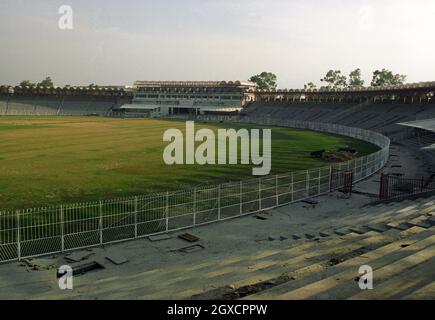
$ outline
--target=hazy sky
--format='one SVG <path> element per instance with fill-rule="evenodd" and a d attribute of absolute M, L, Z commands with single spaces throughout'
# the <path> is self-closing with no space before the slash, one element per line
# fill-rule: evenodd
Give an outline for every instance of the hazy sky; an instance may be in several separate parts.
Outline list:
<path fill-rule="evenodd" d="M 25 78 L 35 82 L 50 74 L 57 85 L 118 84 L 130 84 L 136 80 L 245 80 L 262 70 L 277 73 L 280 87 L 298 88 L 310 81 L 317 82 L 331 68 L 343 70 L 347 74 L 356 67 L 360 67 L 366 80 L 370 79 L 373 70 L 384 67 L 408 75 L 408 82 L 435 80 L 435 0 L 216 0 L 122 0 L 91 1 L 81 0 L 0 0 L 0 84 L 16 84 Z M 74 30 L 61 30 L 58 26 L 59 15 L 58 10 L 61 5 L 70 5 L 74 11 Z"/>

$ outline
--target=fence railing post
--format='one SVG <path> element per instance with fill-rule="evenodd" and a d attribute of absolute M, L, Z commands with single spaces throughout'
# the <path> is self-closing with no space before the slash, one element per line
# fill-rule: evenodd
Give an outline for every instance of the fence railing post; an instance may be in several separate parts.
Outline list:
<path fill-rule="evenodd" d="M 306 189 L 307 197 L 309 197 L 310 191 L 309 193 L 310 185 L 310 181 L 309 176 L 310 178 L 309 171 L 308 169 L 306 172 Z"/>
<path fill-rule="evenodd" d="M 242 190 L 243 192 L 242 187 L 242 181 L 240 181 L 240 191 L 239 189 L 240 197 L 240 215 L 242 215 L 243 211 L 243 195 Z"/>
<path fill-rule="evenodd" d="M 332 164 L 329 168 L 329 192 L 332 192 L 332 182 L 333 176 L 332 178 L 333 172 L 333 167 Z"/>
<path fill-rule="evenodd" d="M 260 177 L 258 180 L 258 188 L 259 204 L 259 210 L 261 210 L 262 206 L 262 181 Z"/>
<path fill-rule="evenodd" d="M 64 217 L 64 208 L 62 204 L 60 207 L 60 215 L 61 233 L 61 252 L 64 252 L 65 248 L 65 233 L 64 226 L 65 228 Z"/>
<path fill-rule="evenodd" d="M 218 220 L 222 219 L 221 218 L 221 184 L 219 184 L 218 187 Z"/>
<path fill-rule="evenodd" d="M 197 211 L 196 206 L 196 188 L 194 188 L 193 191 L 193 224 L 195 227 L 196 223 L 196 209 Z"/>
<path fill-rule="evenodd" d="M 385 173 L 381 173 L 380 185 L 379 192 L 379 198 L 382 199 L 387 199 L 389 196 L 389 176 L 384 174 Z"/>
<path fill-rule="evenodd" d="M 166 223 L 166 232 L 170 231 L 169 230 L 169 192 L 170 191 L 166 192 L 166 203 L 165 207 Z"/>
<path fill-rule="evenodd" d="M 135 196 L 134 201 L 134 231 L 135 239 L 137 239 L 138 235 L 138 223 L 137 219 L 138 211 L 138 198 L 139 197 Z"/>
<path fill-rule="evenodd" d="M 318 181 L 318 194 L 322 193 L 321 192 L 321 168 L 317 169 L 319 170 Z"/>
<path fill-rule="evenodd" d="M 294 200 L 294 175 L 292 171 L 291 176 L 291 202 L 295 201 Z"/>
<path fill-rule="evenodd" d="M 279 192 L 278 188 L 279 190 L 278 185 L 278 175 L 276 175 L 275 178 L 275 184 L 276 200 L 276 207 L 280 206 L 279 205 Z"/>
<path fill-rule="evenodd" d="M 21 234 L 20 217 L 20 213 L 17 209 L 16 213 L 16 217 L 17 231 L 17 255 L 19 262 L 21 259 Z"/>
<path fill-rule="evenodd" d="M 99 201 L 99 231 L 100 245 L 103 245 L 103 205 L 102 201 Z"/>

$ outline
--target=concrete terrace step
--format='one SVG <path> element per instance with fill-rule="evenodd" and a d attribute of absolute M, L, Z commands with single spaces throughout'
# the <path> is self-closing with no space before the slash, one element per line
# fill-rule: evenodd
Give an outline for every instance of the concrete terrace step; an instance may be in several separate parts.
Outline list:
<path fill-rule="evenodd" d="M 414 268 L 410 264 L 420 252 L 430 246 L 430 252 L 433 253 L 435 240 L 435 236 L 433 235 L 426 238 L 413 242 L 417 239 L 405 239 L 384 247 L 379 250 L 374 251 L 348 262 L 337 268 L 346 271 L 333 275 L 330 280 L 332 281 L 336 280 L 336 287 L 311 297 L 313 299 L 329 299 L 332 297 L 335 299 L 345 299 L 362 292 L 359 287 L 357 281 L 359 279 L 358 268 L 362 265 L 369 265 L 373 268 L 374 272 L 376 290 L 370 291 L 377 291 L 384 286 L 383 281 L 389 278 L 395 274 L 403 272 L 409 268 Z M 418 277 L 418 273 L 413 275 Z M 424 235 L 428 232 L 423 232 Z M 413 277 L 407 279 L 411 280 Z M 347 266 L 347 272 L 345 269 Z"/>
<path fill-rule="evenodd" d="M 354 227 L 350 228 L 350 231 L 358 234 L 364 234 L 370 231 L 370 229 L 366 226 L 362 226 L 360 227 Z"/>
<path fill-rule="evenodd" d="M 310 246 L 304 248 L 297 252 L 293 249 L 284 250 L 275 257 L 267 256 L 250 265 L 242 264 L 244 265 L 237 264 L 224 270 L 218 266 L 214 269 L 195 274 L 193 278 L 186 282 L 191 288 L 187 291 L 181 288 L 171 295 L 171 298 L 182 299 L 191 298 L 185 294 L 199 294 L 209 291 L 204 288 L 205 283 L 211 289 L 226 286 L 231 284 L 237 288 L 241 286 L 258 283 L 258 282 L 278 277 L 293 270 L 305 268 L 309 270 L 317 268 L 322 265 L 329 262 L 332 254 L 337 251 L 337 246 L 343 252 L 355 250 L 361 247 L 361 243 L 367 243 L 364 239 L 371 236 L 360 236 L 352 234 L 342 239 L 338 238 L 332 239 L 322 244 L 318 245 L 316 241 L 310 242 Z M 143 296 L 143 298 L 150 299 L 154 299 L 169 294 L 155 291 L 151 296 Z M 173 290 L 177 286 L 177 282 L 171 282 L 171 286 L 166 290 Z"/>
<path fill-rule="evenodd" d="M 338 219 L 342 222 L 355 225 L 356 224 L 366 223 L 369 219 L 371 223 L 395 218 L 400 217 L 404 217 L 408 216 L 410 210 L 416 209 L 419 207 L 416 205 L 411 207 L 405 208 L 406 210 L 402 207 L 398 207 L 393 209 L 385 207 L 383 204 L 380 209 L 374 210 L 373 209 L 364 214 L 360 214 L 352 215 Z M 402 211 L 399 214 L 398 211 Z"/>
<path fill-rule="evenodd" d="M 230 283 L 237 288 L 257 284 L 263 281 L 272 280 L 282 275 L 295 276 L 300 276 L 321 270 L 331 264 L 335 264 L 334 260 L 341 259 L 342 255 L 353 254 L 365 246 L 370 247 L 376 247 L 379 243 L 395 241 L 393 238 L 384 236 L 372 232 L 363 236 L 352 235 L 349 241 L 344 241 L 340 244 L 335 241 L 326 241 L 325 245 L 329 244 L 329 248 L 325 249 L 321 248 L 314 252 L 308 252 L 290 260 L 283 259 L 280 263 L 286 263 L 280 267 L 277 263 L 270 263 L 269 268 L 261 269 L 257 269 L 253 272 L 248 274 L 239 281 Z M 226 281 L 233 279 L 230 276 Z"/>
<path fill-rule="evenodd" d="M 406 222 L 408 220 L 420 215 L 419 210 L 410 207 L 397 211 L 388 211 L 378 215 L 375 213 L 371 213 L 369 217 L 363 217 L 365 218 L 357 217 L 353 220 L 351 216 L 344 223 L 348 222 L 348 225 L 342 227 L 333 231 L 337 234 L 343 235 L 348 233 L 350 229 L 355 228 L 357 229 L 356 232 L 362 232 L 370 226 L 377 225 L 387 225 L 391 223 L 395 226 L 399 225 Z M 396 223 L 400 218 L 400 223 Z"/>
<path fill-rule="evenodd" d="M 417 300 L 430 299 L 435 300 L 435 281 L 432 281 L 427 285 L 401 298 L 407 300 Z"/>
<path fill-rule="evenodd" d="M 349 230 L 351 229 L 349 228 L 340 228 L 342 229 L 338 229 L 333 232 L 340 236 L 344 236 L 353 232 Z"/>
<path fill-rule="evenodd" d="M 91 285 L 87 283 L 76 287 L 86 291 L 86 287 L 94 286 L 103 288 L 115 286 L 117 291 L 116 298 L 125 290 L 125 298 L 129 296 L 127 288 L 136 288 L 138 296 L 148 299 L 171 298 L 177 298 L 184 299 L 189 298 L 193 295 L 208 290 L 212 289 L 211 285 L 221 286 L 229 283 L 224 281 L 231 276 L 235 280 L 246 277 L 246 273 L 259 269 L 264 268 L 277 263 L 266 260 L 270 257 L 274 255 L 279 258 L 281 256 L 289 258 L 303 254 L 307 251 L 310 252 L 312 246 L 317 246 L 318 242 L 310 241 L 278 250 L 261 250 L 256 254 L 251 253 L 237 256 L 230 256 L 226 258 L 218 257 L 204 264 L 198 264 L 197 261 L 190 261 L 182 266 L 172 266 L 163 270 L 157 269 L 150 270 L 126 277 L 116 275 L 112 277 L 106 277 L 100 280 L 95 281 Z M 93 295 L 104 294 L 105 297 L 112 298 L 112 292 L 102 289 L 104 291 L 93 290 Z M 73 298 L 75 294 L 73 291 L 68 297 Z M 336 238 L 334 242 L 343 241 L 345 240 Z M 352 236 L 346 238 L 347 242 Z"/>
<path fill-rule="evenodd" d="M 387 244 L 358 256 L 326 269 L 325 270 L 294 281 L 289 282 L 253 296 L 247 297 L 249 299 L 291 299 L 336 298 L 343 297 L 344 291 L 351 289 L 355 289 L 360 290 L 357 284 L 354 280 L 358 275 L 358 268 L 362 265 L 366 264 L 373 265 L 373 267 L 386 265 L 393 261 L 399 259 L 405 255 L 409 254 L 409 250 L 398 252 L 402 249 L 401 245 L 413 243 L 417 243 L 421 238 L 432 237 L 425 243 L 420 245 L 428 245 L 434 243 L 435 239 L 434 233 L 417 227 L 411 233 L 409 229 L 402 234 L 415 234 L 415 236 Z M 381 259 L 390 253 L 389 259 Z M 424 230 L 427 233 L 423 234 Z"/>
<path fill-rule="evenodd" d="M 415 246 L 410 249 L 418 251 L 417 252 L 382 268 L 374 270 L 375 280 L 374 285 L 376 290 L 367 290 L 361 291 L 348 298 L 354 300 L 371 299 L 369 300 L 384 299 L 397 299 L 395 298 L 406 296 L 406 292 L 412 293 L 425 287 L 431 280 L 435 278 L 435 257 L 434 253 L 435 249 L 434 241 L 431 246 L 423 249 L 419 251 Z M 431 296 L 425 295 L 424 300 Z M 435 299 L 435 294 L 431 297 Z"/>
<path fill-rule="evenodd" d="M 199 280 L 199 283 L 206 283 L 218 287 L 226 286 L 231 284 L 237 287 L 278 277 L 285 273 L 290 271 L 296 268 L 308 265 L 318 257 L 312 251 L 317 250 L 326 256 L 329 252 L 336 250 L 337 245 L 348 247 L 352 246 L 352 242 L 357 242 L 362 238 L 353 234 L 343 238 L 339 238 L 331 239 L 334 245 L 329 244 L 316 241 L 311 241 L 302 245 L 301 248 L 292 248 L 286 249 L 272 256 L 262 257 L 255 263 L 248 265 L 233 265 L 231 269 L 221 270 L 217 267 L 218 272 L 214 274 L 212 269 L 205 274 L 205 278 L 194 279 L 191 281 Z M 200 285 L 197 294 L 204 292 Z M 183 295 L 176 298 L 190 298 Z"/>
<path fill-rule="evenodd" d="M 373 231 L 377 232 L 382 233 L 390 229 L 386 224 L 378 224 L 374 225 L 368 225 L 367 228 Z"/>
<path fill-rule="evenodd" d="M 284 275 L 291 273 L 292 275 L 297 274 L 299 275 L 312 272 L 323 269 L 327 265 L 334 263 L 334 257 L 338 257 L 343 255 L 352 253 L 361 248 L 361 241 L 365 241 L 363 239 L 355 240 L 339 244 L 341 250 L 337 251 L 337 246 L 332 245 L 331 243 L 329 249 L 319 249 L 319 252 L 314 252 L 306 254 L 302 254 L 290 260 L 284 259 L 270 264 L 268 268 L 256 269 L 252 269 L 248 276 L 232 282 L 231 284 L 237 288 L 256 284 L 263 281 L 270 281 Z"/>
<path fill-rule="evenodd" d="M 422 215 L 409 221 L 407 222 L 410 224 L 414 226 L 418 226 L 424 228 L 430 228 L 431 226 L 431 224 L 427 222 L 428 218 L 426 215 Z"/>
<path fill-rule="evenodd" d="M 257 266 L 251 266 L 247 268 L 251 270 L 258 273 L 258 276 L 264 277 L 265 276 L 271 276 L 276 274 L 276 270 L 281 270 L 281 266 L 277 265 L 280 261 L 269 261 L 267 262 L 258 264 Z M 275 255 L 282 255 L 283 252 L 280 249 L 275 252 L 269 252 L 268 255 L 261 257 L 256 257 L 262 259 L 268 259 Z M 401 216 L 413 215 L 416 211 L 408 210 L 412 208 L 401 209 Z M 230 270 L 221 270 L 217 273 L 213 275 L 217 277 L 220 278 L 222 277 L 225 278 L 225 274 L 230 272 Z M 234 266 L 236 269 L 246 267 L 247 264 L 240 265 L 236 263 Z M 371 230 L 367 228 L 367 229 L 363 230 L 364 232 L 361 231 L 362 234 Z M 403 229 L 406 230 L 413 227 L 410 225 Z M 246 283 L 243 280 L 239 283 Z M 293 251 L 293 249 L 291 248 L 287 250 Z M 253 280 L 252 278 L 247 280 Z M 387 229 L 386 227 L 382 229 Z M 256 278 L 259 279 L 261 278 Z"/>
<path fill-rule="evenodd" d="M 411 207 L 403 209 L 399 210 L 398 210 L 386 216 L 375 216 L 375 217 L 371 222 L 371 223 L 375 223 L 388 221 L 392 221 L 405 220 L 415 218 L 415 217 L 420 215 L 419 210 L 420 209 L 416 208 L 411 209 Z"/>
<path fill-rule="evenodd" d="M 402 230 L 400 231 L 406 230 L 412 227 L 413 226 L 405 221 L 401 220 L 402 221 L 394 221 L 387 224 L 387 226 L 388 226 L 395 229 Z"/>
<path fill-rule="evenodd" d="M 430 214 L 431 211 L 435 210 L 435 196 L 428 199 L 421 199 L 411 202 L 410 201 L 387 204 L 380 204 L 375 207 L 364 208 L 357 210 L 351 210 L 356 214 L 354 214 L 331 221 L 333 224 L 335 220 L 338 228 L 336 229 L 353 227 L 361 225 L 370 225 L 388 222 L 402 218 L 405 220 L 414 218 L 421 214 Z"/>

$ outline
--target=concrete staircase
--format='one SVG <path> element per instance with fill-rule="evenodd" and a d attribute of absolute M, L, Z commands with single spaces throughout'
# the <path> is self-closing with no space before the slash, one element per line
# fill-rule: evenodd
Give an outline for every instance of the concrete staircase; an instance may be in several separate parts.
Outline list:
<path fill-rule="evenodd" d="M 201 250 L 183 254 L 162 252 L 160 249 L 130 256 L 131 261 L 118 269 L 107 269 L 93 273 L 89 273 L 74 279 L 74 291 L 58 292 L 56 280 L 49 274 L 41 273 L 38 279 L 32 278 L 34 289 L 40 299 L 224 299 L 417 299 L 435 299 L 435 198 L 423 199 L 365 207 L 347 216 L 328 219 L 329 229 L 312 230 L 309 234 L 301 233 L 300 237 L 292 237 L 292 233 L 273 241 L 249 242 L 245 245 L 223 250 Z M 373 267 L 374 289 L 363 291 L 358 286 L 359 275 L 358 271 L 361 264 Z M 12 283 L 8 286 L 5 278 L 4 290 L 11 297 L 19 297 L 16 284 Z M 28 283 L 27 277 L 35 277 L 30 273 L 21 272 L 15 276 Z M 159 255 L 164 258 L 154 264 L 152 255 Z M 232 237 L 223 232 L 220 237 Z M 207 240 L 201 244 L 207 245 Z"/>
<path fill-rule="evenodd" d="M 435 208 L 433 199 L 424 199 L 410 205 L 409 201 L 387 205 L 379 205 L 375 208 L 367 208 L 365 213 L 353 221 L 354 227 L 350 225 L 334 230 L 334 233 L 340 235 L 338 243 L 334 238 L 326 242 L 321 246 L 326 246 L 326 251 L 323 247 L 315 248 L 307 258 L 311 259 L 328 255 L 328 247 L 339 246 L 340 253 L 336 259 L 331 259 L 331 266 L 323 267 L 318 264 L 310 266 L 310 271 L 302 267 L 285 275 L 290 280 L 283 283 L 247 296 L 243 299 L 401 299 L 435 299 L 435 219 L 433 215 Z M 361 265 L 370 265 L 374 271 L 374 290 L 360 290 L 358 284 L 358 270 Z M 366 221 L 367 215 L 373 216 L 374 212 L 376 217 L 370 221 L 369 225 L 358 225 L 360 221 Z"/>

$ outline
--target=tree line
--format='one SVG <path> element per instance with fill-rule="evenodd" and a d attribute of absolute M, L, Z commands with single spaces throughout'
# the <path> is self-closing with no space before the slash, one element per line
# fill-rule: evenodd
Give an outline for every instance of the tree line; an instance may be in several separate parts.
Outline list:
<path fill-rule="evenodd" d="M 31 80 L 25 80 L 21 81 L 19 85 L 23 87 L 54 87 L 54 83 L 51 77 L 47 77 L 40 82 L 35 83 L 30 81 Z M 100 86 L 93 83 L 87 86 L 90 88 L 100 88 L 98 87 Z M 70 85 L 66 85 L 65 87 L 70 87 Z"/>
<path fill-rule="evenodd" d="M 364 87 L 365 82 L 361 77 L 361 69 L 357 68 L 351 72 L 347 78 L 340 70 L 329 70 L 326 74 L 320 81 L 326 85 L 320 87 L 320 89 L 333 89 L 356 88 Z M 395 74 L 391 71 L 386 69 L 375 70 L 370 84 L 372 87 L 385 86 L 391 86 L 404 84 L 406 80 L 406 75 Z M 249 80 L 257 84 L 257 89 L 264 90 L 275 90 L 277 87 L 277 76 L 271 72 L 264 72 L 253 76 Z M 23 80 L 19 85 L 23 87 L 55 87 L 51 77 L 47 77 L 39 83 L 33 83 L 28 80 Z M 317 87 L 312 81 L 304 85 L 304 90 L 310 90 L 317 89 Z M 94 88 L 98 88 L 99 86 L 92 83 L 87 87 Z"/>
<path fill-rule="evenodd" d="M 24 80 L 20 82 L 20 86 L 25 87 L 53 87 L 54 85 L 53 81 L 52 81 L 51 77 L 46 77 L 46 78 L 41 81 L 42 82 L 34 83 L 29 80 Z"/>
<path fill-rule="evenodd" d="M 329 70 L 324 77 L 320 81 L 325 84 L 319 88 L 320 90 L 325 89 L 334 89 L 357 88 L 364 87 L 365 82 L 361 76 L 361 69 L 358 68 L 350 72 L 349 76 L 344 75 L 340 70 Z M 392 86 L 404 84 L 406 81 L 406 75 L 396 74 L 391 71 L 384 68 L 381 70 L 375 70 L 373 73 L 372 80 L 370 86 L 374 87 L 385 86 Z M 277 77 L 274 73 L 268 72 L 264 72 L 253 76 L 249 80 L 257 84 L 257 89 L 264 90 L 275 90 L 277 87 Z M 304 90 L 313 90 L 318 88 L 312 81 L 304 85 Z"/>

